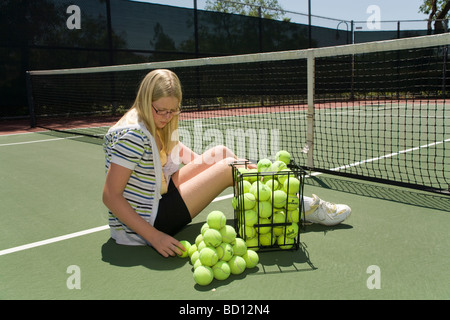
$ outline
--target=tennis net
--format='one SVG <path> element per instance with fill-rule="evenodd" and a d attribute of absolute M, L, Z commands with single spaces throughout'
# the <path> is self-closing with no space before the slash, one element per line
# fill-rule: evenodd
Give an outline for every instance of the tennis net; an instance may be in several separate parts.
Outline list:
<path fill-rule="evenodd" d="M 30 71 L 28 75 L 30 110 L 32 125 L 79 134 L 100 136 L 132 105 L 141 79 L 151 70 L 159 68 L 171 68 L 179 77 L 183 86 L 183 112 L 180 116 L 180 140 L 199 154 L 214 145 L 224 144 L 236 151 L 239 156 L 251 159 L 271 158 L 280 149 L 287 149 L 298 164 L 307 169 L 445 193 L 450 191 L 450 127 L 449 116 L 448 49 L 450 34 L 439 35 L 324 48 L 128 65 L 66 70 Z"/>

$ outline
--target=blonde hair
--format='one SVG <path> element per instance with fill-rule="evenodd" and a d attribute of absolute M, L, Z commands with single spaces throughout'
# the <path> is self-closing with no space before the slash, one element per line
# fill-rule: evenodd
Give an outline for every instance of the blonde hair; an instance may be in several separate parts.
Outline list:
<path fill-rule="evenodd" d="M 169 154 L 178 142 L 178 115 L 174 115 L 168 124 L 161 130 L 159 130 L 155 127 L 152 109 L 152 103 L 157 100 L 164 97 L 175 97 L 178 101 L 178 107 L 181 108 L 182 94 L 181 84 L 175 72 L 165 69 L 159 69 L 149 72 L 141 82 L 136 98 L 131 110 L 135 109 L 137 113 L 139 120 L 144 122 L 145 125 L 151 134 L 156 138 L 156 131 L 158 130 L 166 153 Z"/>

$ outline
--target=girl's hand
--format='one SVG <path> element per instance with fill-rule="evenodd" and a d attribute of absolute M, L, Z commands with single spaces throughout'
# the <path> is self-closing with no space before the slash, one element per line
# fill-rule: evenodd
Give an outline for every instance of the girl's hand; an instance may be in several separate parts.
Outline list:
<path fill-rule="evenodd" d="M 174 256 L 182 254 L 182 251 L 185 249 L 179 241 L 172 237 L 160 231 L 156 230 L 155 234 L 151 242 L 150 242 L 153 247 L 164 257 Z"/>

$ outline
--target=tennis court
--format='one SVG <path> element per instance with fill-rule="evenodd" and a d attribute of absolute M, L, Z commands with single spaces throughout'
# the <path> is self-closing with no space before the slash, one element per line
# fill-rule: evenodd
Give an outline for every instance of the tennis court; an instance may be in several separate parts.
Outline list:
<path fill-rule="evenodd" d="M 0 139 L 2 212 L 3 230 L 0 243 L 1 299 L 198 299 L 202 300 L 257 299 L 448 299 L 450 295 L 448 273 L 450 240 L 448 236 L 450 201 L 448 196 L 322 174 L 305 178 L 305 195 L 315 193 L 327 201 L 350 204 L 353 216 L 343 224 L 333 227 L 306 225 L 301 235 L 301 249 L 297 251 L 260 252 L 260 262 L 257 267 L 223 281 L 214 280 L 208 287 L 196 286 L 192 276 L 192 266 L 186 259 L 176 258 L 164 259 L 150 247 L 125 247 L 116 245 L 110 238 L 107 223 L 107 212 L 101 201 L 104 178 L 104 162 L 101 140 L 46 131 L 33 133 L 1 135 Z M 215 209 L 223 210 L 232 225 L 231 187 L 219 197 L 187 227 L 177 235 L 178 239 L 194 240 L 209 212 Z M 74 267 L 78 268 L 79 282 L 73 281 Z M 80 287 L 71 289 L 71 283 L 78 283 Z"/>
<path fill-rule="evenodd" d="M 450 299 L 449 265 L 450 189 L 450 133 L 448 93 L 448 34 L 418 38 L 318 49 L 73 70 L 37 71 L 29 74 L 35 107 L 30 118 L 40 126 L 54 129 L 35 129 L 20 133 L 3 130 L 0 140 L 2 233 L 0 237 L 0 299 L 92 299 L 213 300 L 392 299 Z M 180 116 L 179 137 L 184 144 L 199 153 L 214 145 L 225 144 L 241 156 L 254 160 L 273 156 L 278 150 L 287 149 L 299 165 L 312 170 L 305 178 L 305 196 L 316 194 L 325 201 L 348 204 L 352 209 L 352 216 L 342 224 L 332 227 L 305 224 L 301 232 L 299 250 L 262 252 L 257 267 L 203 287 L 194 283 L 192 266 L 187 259 L 162 257 L 150 247 L 127 247 L 116 245 L 109 237 L 107 211 L 101 200 L 105 175 L 102 139 L 85 136 L 86 132 L 101 136 L 107 128 L 110 120 L 131 105 L 139 79 L 153 68 L 171 68 L 178 74 L 184 87 L 184 112 Z M 230 187 L 220 195 L 175 238 L 194 242 L 209 212 L 221 209 L 233 226 L 234 213 L 231 202 L 233 191 Z M 60 131 L 70 127 L 70 134 Z"/>

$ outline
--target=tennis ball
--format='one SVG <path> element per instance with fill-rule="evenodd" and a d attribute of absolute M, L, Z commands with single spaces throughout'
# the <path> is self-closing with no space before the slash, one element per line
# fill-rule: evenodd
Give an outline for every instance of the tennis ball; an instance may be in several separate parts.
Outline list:
<path fill-rule="evenodd" d="M 271 222 L 269 219 L 265 218 L 260 218 L 259 221 L 259 226 L 255 226 L 256 229 L 259 234 L 263 234 L 268 233 L 271 231 Z"/>
<path fill-rule="evenodd" d="M 289 194 L 287 198 L 287 203 L 286 208 L 288 211 L 297 209 L 299 206 L 299 199 L 297 195 Z"/>
<path fill-rule="evenodd" d="M 270 171 L 272 164 L 272 162 L 268 159 L 262 159 L 258 161 L 257 166 L 257 171 L 260 172 L 265 172 Z"/>
<path fill-rule="evenodd" d="M 211 212 L 210 212 L 207 217 L 207 222 L 210 228 L 213 228 L 218 230 L 225 226 L 226 222 L 226 217 L 223 212 L 216 210 Z"/>
<path fill-rule="evenodd" d="M 272 221 L 274 224 L 277 223 L 285 223 L 286 221 L 286 216 L 284 212 L 285 211 L 276 211 L 273 216 Z"/>
<path fill-rule="evenodd" d="M 254 251 L 258 251 L 259 249 L 259 242 L 258 237 L 254 237 L 256 238 L 247 239 L 246 241 L 246 245 L 248 249 L 249 248 Z"/>
<path fill-rule="evenodd" d="M 243 181 L 242 182 L 242 190 L 238 191 L 242 193 L 247 193 L 249 192 L 252 185 L 249 181 L 245 180 Z"/>
<path fill-rule="evenodd" d="M 265 234 L 260 234 L 259 237 L 260 244 L 263 246 L 270 246 L 274 244 L 276 240 L 276 237 L 270 233 L 263 233 Z"/>
<path fill-rule="evenodd" d="M 273 162 L 271 167 L 271 171 L 276 172 L 280 171 L 284 169 L 287 169 L 287 165 L 283 161 L 277 160 Z"/>
<path fill-rule="evenodd" d="M 250 183 L 254 183 L 257 179 L 257 175 L 258 171 L 257 169 L 248 169 L 247 171 L 246 180 L 250 182 Z"/>
<path fill-rule="evenodd" d="M 202 240 L 197 247 L 197 249 L 200 253 L 201 250 L 207 246 L 206 243 Z"/>
<path fill-rule="evenodd" d="M 253 226 L 254 224 L 258 222 L 258 215 L 256 211 L 252 210 L 246 210 L 244 213 L 244 219 L 245 225 L 249 226 Z"/>
<path fill-rule="evenodd" d="M 259 261 L 259 257 L 257 253 L 255 251 L 251 250 L 247 250 L 246 254 L 245 254 L 242 256 L 246 263 L 246 268 L 251 268 L 255 267 L 258 263 Z"/>
<path fill-rule="evenodd" d="M 248 210 L 254 208 L 256 204 L 256 199 L 254 195 L 250 193 L 245 193 L 243 196 L 243 198 L 244 210 Z"/>
<path fill-rule="evenodd" d="M 194 271 L 197 267 L 202 266 L 202 264 L 200 260 L 201 259 L 197 259 L 193 265 Z"/>
<path fill-rule="evenodd" d="M 238 197 L 233 197 L 232 200 L 232 205 L 233 209 L 236 209 L 234 210 L 238 209 L 239 204 L 239 200 Z"/>
<path fill-rule="evenodd" d="M 286 179 L 283 185 L 283 190 L 287 193 L 291 194 L 295 194 L 299 192 L 300 185 L 300 181 L 296 178 L 294 177 L 290 177 Z"/>
<path fill-rule="evenodd" d="M 200 231 L 202 235 L 203 236 L 206 230 L 210 229 L 210 228 L 207 222 L 206 222 L 202 225 L 201 230 L 202 231 Z"/>
<path fill-rule="evenodd" d="M 282 208 L 286 205 L 287 193 L 282 190 L 277 190 L 273 192 L 272 203 L 274 207 L 278 208 Z"/>
<path fill-rule="evenodd" d="M 285 150 L 281 150 L 276 153 L 275 158 L 276 162 L 278 160 L 283 162 L 287 165 L 289 164 L 291 160 L 291 156 L 289 152 Z"/>
<path fill-rule="evenodd" d="M 223 280 L 227 279 L 230 275 L 231 271 L 230 267 L 226 261 L 219 261 L 212 267 L 213 275 L 214 273 L 214 278 L 218 280 Z"/>
<path fill-rule="evenodd" d="M 277 175 L 278 180 L 281 185 L 284 185 L 285 180 L 289 178 L 287 177 L 293 177 L 294 175 L 294 173 L 289 169 L 284 169 L 280 171 L 279 171 Z"/>
<path fill-rule="evenodd" d="M 277 226 L 273 227 L 272 231 L 275 236 L 280 236 L 285 234 L 285 227 L 283 226 Z"/>
<path fill-rule="evenodd" d="M 185 250 L 184 252 L 183 250 L 181 255 L 178 255 L 179 257 L 184 258 L 188 256 L 188 252 L 191 246 L 191 245 L 188 241 L 184 240 L 181 240 L 180 243 L 184 246 Z"/>
<path fill-rule="evenodd" d="M 219 230 L 215 229 L 210 229 L 206 230 L 203 236 L 204 241 L 208 247 L 209 246 L 214 247 L 218 247 L 222 242 L 222 236 Z"/>
<path fill-rule="evenodd" d="M 234 243 L 233 244 L 233 251 L 235 256 L 241 256 L 246 253 L 247 247 L 245 241 L 241 238 L 236 238 Z"/>
<path fill-rule="evenodd" d="M 256 229 L 254 227 L 245 225 L 241 225 L 240 228 L 240 235 L 241 235 L 243 239 L 249 239 L 255 237 L 257 232 L 256 233 Z"/>
<path fill-rule="evenodd" d="M 243 257 L 241 256 L 236 256 L 236 255 L 232 257 L 228 263 L 230 267 L 230 270 L 232 274 L 236 275 L 240 274 L 244 272 L 246 267 L 246 263 Z"/>
<path fill-rule="evenodd" d="M 274 191 L 279 189 L 279 182 L 275 179 L 270 179 L 264 184 L 272 190 Z"/>
<path fill-rule="evenodd" d="M 231 244 L 227 243 L 222 243 L 221 245 L 216 248 L 217 253 L 219 258 L 219 261 L 229 261 L 232 257 L 234 254 L 233 249 Z"/>
<path fill-rule="evenodd" d="M 235 229 L 231 226 L 229 225 L 225 225 L 224 227 L 219 230 L 221 235 L 222 235 L 222 242 L 228 243 L 232 243 L 235 239 L 236 237 L 236 233 Z"/>
<path fill-rule="evenodd" d="M 190 258 L 190 261 L 193 266 L 198 259 L 199 261 L 199 256 L 200 252 L 198 251 L 194 251 Z"/>
<path fill-rule="evenodd" d="M 297 223 L 292 223 L 291 225 L 287 226 L 286 227 L 286 237 L 291 238 L 295 238 L 297 236 L 299 231 L 299 227 Z"/>
<path fill-rule="evenodd" d="M 199 266 L 194 270 L 194 274 L 193 274 L 195 282 L 200 285 L 205 286 L 211 283 L 214 277 L 214 274 L 211 268 L 207 266 L 201 265 L 203 266 Z"/>
<path fill-rule="evenodd" d="M 269 199 L 271 195 L 271 189 L 264 184 L 258 181 L 257 181 L 253 183 L 249 191 L 250 193 L 254 195 L 256 200 L 261 201 L 265 201 Z"/>
<path fill-rule="evenodd" d="M 195 243 L 191 245 L 188 251 L 188 254 L 190 258 L 194 252 L 199 251 L 197 250 L 197 246 Z"/>
<path fill-rule="evenodd" d="M 287 211 L 287 221 L 289 222 L 293 222 L 298 223 L 300 220 L 300 214 L 298 206 L 296 209 Z"/>
<path fill-rule="evenodd" d="M 198 248 L 199 244 L 203 241 L 203 236 L 200 234 L 196 237 L 195 242 L 195 243 L 197 246 Z"/>
<path fill-rule="evenodd" d="M 281 236 L 277 238 L 277 243 L 280 248 L 285 250 L 290 249 L 293 247 L 295 241 L 293 238 L 289 238 L 282 236 Z"/>
<path fill-rule="evenodd" d="M 272 214 L 272 205 L 270 202 L 266 201 L 261 201 L 263 202 L 258 202 L 257 206 L 255 208 L 258 213 L 259 217 L 264 218 L 269 218 Z"/>
<path fill-rule="evenodd" d="M 211 267 L 212 266 L 217 263 L 218 259 L 218 255 L 217 252 L 214 247 L 210 247 L 208 246 L 204 248 L 200 251 L 200 253 L 199 258 L 202 264 L 202 265 Z"/>

